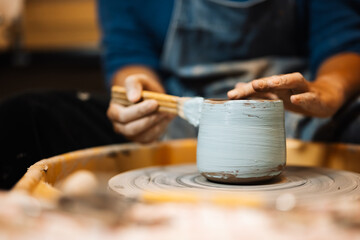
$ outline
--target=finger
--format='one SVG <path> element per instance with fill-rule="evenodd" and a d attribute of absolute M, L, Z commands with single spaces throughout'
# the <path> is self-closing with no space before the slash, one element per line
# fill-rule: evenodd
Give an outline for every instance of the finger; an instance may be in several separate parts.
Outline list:
<path fill-rule="evenodd" d="M 115 121 L 121 123 L 126 123 L 139 119 L 156 111 L 158 107 L 158 104 L 156 100 L 150 99 L 127 107 L 111 102 L 109 107 L 108 110 L 107 114 L 110 120 Z"/>
<path fill-rule="evenodd" d="M 128 137 L 133 137 L 142 133 L 143 132 L 147 131 L 149 129 L 153 126 L 157 125 L 161 120 L 166 119 L 166 116 L 160 113 L 158 114 L 153 114 L 149 116 L 140 119 L 124 124 L 115 122 L 113 125 L 115 132 L 122 134 Z"/>
<path fill-rule="evenodd" d="M 142 143 L 149 143 L 157 140 L 162 135 L 163 135 L 166 130 L 167 127 L 171 120 L 172 119 L 162 119 L 159 123 L 155 125 L 151 128 L 144 132 L 133 138 L 133 140 Z"/>
<path fill-rule="evenodd" d="M 279 96 L 273 93 L 267 92 L 260 92 L 255 94 L 254 94 L 250 97 L 247 99 L 263 99 L 274 100 L 278 100 L 279 98 Z"/>
<path fill-rule="evenodd" d="M 135 103 L 141 100 L 141 93 L 143 89 L 143 85 L 141 81 L 141 77 L 138 76 L 141 74 L 136 74 L 138 75 L 132 75 L 128 76 L 125 80 L 125 85 L 126 93 L 128 100 L 134 103 Z"/>
<path fill-rule="evenodd" d="M 315 93 L 311 92 L 306 92 L 301 94 L 293 95 L 290 97 L 291 103 L 295 105 L 306 107 L 307 105 L 315 103 L 317 101 L 317 97 Z"/>
<path fill-rule="evenodd" d="M 253 89 L 253 87 L 251 83 L 238 83 L 235 89 L 231 90 L 227 93 L 229 99 L 238 99 L 245 98 L 251 96 L 257 92 Z"/>
<path fill-rule="evenodd" d="M 302 93 L 308 91 L 308 84 L 304 77 L 299 73 L 290 73 L 292 74 L 278 75 L 252 81 L 252 85 L 253 89 L 257 92 L 266 92 L 280 90 L 289 89 L 287 90 L 292 90 L 296 93 Z"/>
<path fill-rule="evenodd" d="M 165 93 L 165 91 L 155 76 L 149 76 L 145 74 L 135 74 L 128 76 L 125 80 L 125 87 L 127 92 L 127 96 L 129 100 L 133 102 L 137 102 L 141 100 L 141 91 L 144 90 L 154 91 L 156 92 Z"/>
<path fill-rule="evenodd" d="M 254 92 L 256 91 L 249 93 L 250 96 L 246 98 L 249 99 L 263 99 L 276 100 L 280 98 L 276 95 L 276 94 L 268 92 Z M 235 86 L 235 88 L 244 88 L 248 87 L 244 85 L 248 85 L 247 84 L 252 87 L 249 83 L 242 82 L 238 82 Z"/>
<path fill-rule="evenodd" d="M 302 94 L 292 95 L 290 98 L 291 103 L 303 109 L 305 114 L 310 115 L 317 117 L 326 117 L 331 115 L 332 113 L 329 109 L 328 107 L 324 106 L 319 97 L 316 93 L 312 92 L 307 92 Z"/>
<path fill-rule="evenodd" d="M 235 88 L 239 88 L 242 87 L 248 83 L 245 82 L 238 82 L 235 86 Z"/>

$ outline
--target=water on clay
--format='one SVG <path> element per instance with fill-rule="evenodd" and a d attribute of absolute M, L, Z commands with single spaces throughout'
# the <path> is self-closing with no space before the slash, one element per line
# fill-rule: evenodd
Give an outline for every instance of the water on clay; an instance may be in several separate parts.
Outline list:
<path fill-rule="evenodd" d="M 202 110 L 202 106 L 204 99 L 201 97 L 196 97 L 192 98 L 188 98 L 190 99 L 184 102 L 183 110 L 185 118 L 190 123 L 194 126 L 198 126 L 199 124 L 200 119 Z"/>

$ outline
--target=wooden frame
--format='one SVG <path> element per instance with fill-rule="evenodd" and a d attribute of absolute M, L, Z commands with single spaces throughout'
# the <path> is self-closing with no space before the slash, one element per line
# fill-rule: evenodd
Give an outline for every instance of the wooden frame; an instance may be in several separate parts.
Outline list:
<path fill-rule="evenodd" d="M 95 175 L 104 174 L 110 177 L 122 172 L 138 168 L 160 165 L 165 165 L 191 163 L 196 163 L 196 139 L 183 139 L 156 143 L 151 145 L 125 144 L 114 145 L 98 147 L 81 150 L 64 154 L 40 161 L 31 166 L 23 177 L 16 185 L 12 191 L 21 191 L 38 198 L 51 200 L 61 196 L 61 191 L 56 187 L 57 183 L 63 180 L 72 173 L 82 169 L 92 171 Z M 292 139 L 287 139 L 287 165 L 312 166 L 325 167 L 360 172 L 360 145 L 330 144 L 304 142 Z"/>

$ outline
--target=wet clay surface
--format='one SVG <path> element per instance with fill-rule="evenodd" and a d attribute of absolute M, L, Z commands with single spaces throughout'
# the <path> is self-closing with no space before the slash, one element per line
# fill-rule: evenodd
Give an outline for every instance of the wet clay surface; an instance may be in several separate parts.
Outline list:
<path fill-rule="evenodd" d="M 126 172 L 113 177 L 109 182 L 109 188 L 120 195 L 127 197 L 141 197 L 144 193 L 165 194 L 183 192 L 191 192 L 197 194 L 203 194 L 207 197 L 219 194 L 221 196 L 225 193 L 243 193 L 249 196 L 257 196 L 261 195 L 264 200 L 270 203 L 275 202 L 277 198 L 283 194 L 293 194 L 296 199 L 298 204 L 313 204 L 315 199 L 316 201 L 325 200 L 331 200 L 337 198 L 343 199 L 348 197 L 353 199 L 360 198 L 360 174 L 344 171 L 321 168 L 299 167 L 286 167 L 280 176 L 269 179 L 263 178 L 251 179 L 257 181 L 238 184 L 213 182 L 208 180 L 198 172 L 195 164 L 183 165 L 165 166 L 145 168 Z"/>
<path fill-rule="evenodd" d="M 278 100 L 269 101 L 259 100 L 235 100 L 223 101 L 205 100 L 203 107 L 199 130 L 197 146 L 197 166 L 200 173 L 210 181 L 233 184 L 254 182 L 268 180 L 280 174 L 286 162 L 286 155 L 283 102 Z"/>
<path fill-rule="evenodd" d="M 201 175 L 205 177 L 208 180 L 212 182 L 222 183 L 229 184 L 238 184 L 251 183 L 262 182 L 267 181 L 276 177 L 280 175 L 281 173 L 278 174 L 273 176 L 253 177 L 247 178 L 243 178 L 239 177 L 236 175 L 227 173 L 219 172 L 217 173 L 201 173 Z"/>
<path fill-rule="evenodd" d="M 233 184 L 252 183 L 266 181 L 274 178 L 280 175 L 285 166 L 286 165 L 279 165 L 278 167 L 273 169 L 266 173 L 267 174 L 263 176 L 253 177 L 244 177 L 240 175 L 235 171 L 231 172 L 202 172 L 201 175 L 205 177 L 209 181 L 222 183 Z"/>

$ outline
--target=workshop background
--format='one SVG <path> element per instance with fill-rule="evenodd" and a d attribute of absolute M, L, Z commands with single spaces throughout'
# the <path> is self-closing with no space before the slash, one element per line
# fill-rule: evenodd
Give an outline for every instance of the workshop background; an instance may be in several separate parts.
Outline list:
<path fill-rule="evenodd" d="M 105 92 L 100 55 L 99 33 L 96 12 L 96 0 L 0 0 L 0 100 L 8 96 L 28 90 L 41 89 L 74 90 L 82 90 L 96 92 Z"/>

